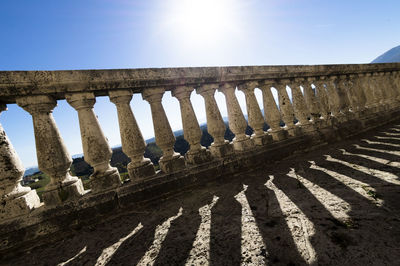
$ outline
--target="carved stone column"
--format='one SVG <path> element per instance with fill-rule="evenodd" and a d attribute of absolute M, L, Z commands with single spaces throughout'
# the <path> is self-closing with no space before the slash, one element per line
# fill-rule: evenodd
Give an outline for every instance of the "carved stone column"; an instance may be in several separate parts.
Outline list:
<path fill-rule="evenodd" d="M 290 80 L 289 80 L 283 79 L 285 80 L 281 80 L 276 84 L 275 88 L 277 89 L 278 93 L 279 105 L 282 117 L 282 121 L 283 120 L 285 124 L 285 128 L 290 136 L 294 136 L 301 135 L 301 130 L 294 125 L 294 118 L 295 120 L 293 107 L 290 101 L 288 94 L 286 90 L 286 85 L 290 83 Z"/>
<path fill-rule="evenodd" d="M 339 95 L 339 99 L 341 111 L 344 115 L 345 116 L 345 120 L 351 120 L 355 118 L 356 105 L 354 93 L 352 89 L 353 85 L 354 85 L 349 79 L 347 75 L 340 75 L 337 82 L 337 88 Z"/>
<path fill-rule="evenodd" d="M 0 125 L 0 220 L 8 219 L 28 213 L 34 209 L 41 206 L 39 198 L 35 190 L 32 190 L 28 187 L 21 186 L 21 181 L 25 170 L 18 156 L 6 134 L 1 124 Z M 5 104 L 0 104 L 0 113 L 7 109 Z"/>
<path fill-rule="evenodd" d="M 356 74 L 355 77 L 357 81 L 356 86 L 358 93 L 359 101 L 360 115 L 363 116 L 365 112 L 367 103 L 367 95 L 365 81 L 365 74 Z"/>
<path fill-rule="evenodd" d="M 293 109 L 294 107 L 295 116 L 299 122 L 296 124 L 301 127 L 304 132 L 311 132 L 315 130 L 314 126 L 313 125 L 308 119 L 310 115 L 309 111 L 300 88 L 300 84 L 302 81 L 302 79 L 296 79 L 291 81 L 289 85 L 291 89 L 292 93 Z"/>
<path fill-rule="evenodd" d="M 344 114 L 340 111 L 341 109 L 341 104 L 339 95 L 337 89 L 338 77 L 336 76 L 329 76 L 329 81 L 325 84 L 327 85 L 328 97 L 331 112 L 331 116 L 335 118 L 340 122 L 344 121 L 346 119 L 345 118 Z"/>
<path fill-rule="evenodd" d="M 53 110 L 57 103 L 51 96 L 28 96 L 17 98 L 17 104 L 32 115 L 35 136 L 36 150 L 39 169 L 49 177 L 51 181 L 45 188 L 43 195 L 43 200 L 46 205 L 56 205 L 65 201 L 79 198 L 84 192 L 81 180 L 78 177 L 70 175 L 70 168 L 72 160 L 62 139 L 52 114 Z"/>
<path fill-rule="evenodd" d="M 389 109 L 388 97 L 387 95 L 389 90 L 383 76 L 385 74 L 382 72 L 377 72 L 379 73 L 374 73 L 377 87 L 379 92 L 380 99 L 379 103 L 381 107 L 381 110 L 385 110 Z"/>
<path fill-rule="evenodd" d="M 330 107 L 327 92 L 325 86 L 326 81 L 326 77 L 322 75 L 319 79 L 314 82 L 316 93 L 316 97 L 318 98 L 318 102 L 320 107 L 321 115 L 320 120 L 324 120 L 322 121 L 327 125 L 331 125 L 331 122 Z"/>
<path fill-rule="evenodd" d="M 210 135 L 214 138 L 214 142 L 210 145 L 210 151 L 213 156 L 220 158 L 229 155 L 233 153 L 233 145 L 229 141 L 224 139 L 224 136 L 226 131 L 226 127 L 221 115 L 217 104 L 215 100 L 214 96 L 216 89 L 220 86 L 217 84 L 205 84 L 200 87 L 196 89 L 196 93 L 199 94 L 204 98 L 205 104 L 207 123 L 207 130 Z"/>
<path fill-rule="evenodd" d="M 372 91 L 373 97 L 373 101 L 372 108 L 374 113 L 385 110 L 382 104 L 383 99 L 381 89 L 380 83 L 379 85 L 378 80 L 378 73 L 374 72 L 369 77 L 369 84 Z"/>
<path fill-rule="evenodd" d="M 248 135 L 245 134 L 246 128 L 247 128 L 247 124 L 235 94 L 235 86 L 232 84 L 225 83 L 218 89 L 225 95 L 228 114 L 229 124 L 231 131 L 235 134 L 235 138 L 233 140 L 233 145 L 235 150 L 240 151 L 248 150 L 254 146 L 253 142 Z"/>
<path fill-rule="evenodd" d="M 395 99 L 396 101 L 396 105 L 397 107 L 400 103 L 400 72 L 398 71 L 395 71 L 391 72 L 391 77 L 394 94 L 396 95 Z"/>
<path fill-rule="evenodd" d="M 385 72 L 379 72 L 378 75 L 378 82 L 380 85 L 380 89 L 382 97 L 381 103 L 384 107 L 384 109 L 389 110 L 391 105 L 391 92 L 390 83 L 386 75 L 385 76 Z"/>
<path fill-rule="evenodd" d="M 286 139 L 288 137 L 287 132 L 280 125 L 281 119 L 281 115 L 272 94 L 271 89 L 272 86 L 276 86 L 273 81 L 266 80 L 260 84 L 260 89 L 262 90 L 264 115 L 266 121 L 270 128 L 268 131 L 272 136 L 274 141 L 278 141 Z"/>
<path fill-rule="evenodd" d="M 319 124 L 320 120 L 321 111 L 319 107 L 320 107 L 318 101 L 312 88 L 311 85 L 315 80 L 314 78 L 306 78 L 302 83 L 303 86 L 305 99 L 310 111 L 312 119 L 315 124 Z"/>
<path fill-rule="evenodd" d="M 398 96 L 397 99 L 399 102 L 400 100 L 400 71 L 396 71 L 394 74 L 394 78 L 395 88 L 396 91 Z"/>
<path fill-rule="evenodd" d="M 78 113 L 82 144 L 84 155 L 84 160 L 94 168 L 94 173 L 90 176 L 92 192 L 96 193 L 102 191 L 118 187 L 121 183 L 120 177 L 117 168 L 110 166 L 110 162 L 112 151 L 106 138 L 103 133 L 93 109 L 96 100 L 93 93 L 88 92 L 86 93 L 81 93 L 67 94 L 66 98 L 68 102 Z"/>
<path fill-rule="evenodd" d="M 371 83 L 371 78 L 372 74 L 370 73 L 366 73 L 364 74 L 359 74 L 361 80 L 360 80 L 363 87 L 363 89 L 366 101 L 365 104 L 365 115 L 368 116 L 368 115 L 373 113 L 374 103 L 375 99 L 372 86 Z"/>
<path fill-rule="evenodd" d="M 392 93 L 392 109 L 393 109 L 397 108 L 400 104 L 400 86 L 398 80 L 398 78 L 396 78 L 398 74 L 398 72 L 393 71 L 389 73 L 388 74 L 388 78 L 390 81 L 390 85 Z"/>
<path fill-rule="evenodd" d="M 252 81 L 251 82 L 247 82 L 238 86 L 238 89 L 244 92 L 245 96 L 248 116 L 248 121 L 249 125 L 253 128 L 254 132 L 251 137 L 256 145 L 260 145 L 261 146 L 271 142 L 273 137 L 267 133 L 263 129 L 264 123 L 264 118 L 261 111 L 254 93 L 254 89 L 258 86 L 258 82 Z"/>
<path fill-rule="evenodd" d="M 365 107 L 365 97 L 363 92 L 361 80 L 359 76 L 354 74 L 349 75 L 349 77 L 352 87 L 351 85 L 352 108 L 354 113 L 357 118 L 361 118 L 360 117 L 364 111 Z"/>
<path fill-rule="evenodd" d="M 160 165 L 160 169 L 165 173 L 170 173 L 178 171 L 185 168 L 185 160 L 180 154 L 175 152 L 173 148 L 176 141 L 163 107 L 161 101 L 162 101 L 162 97 L 165 91 L 164 88 L 154 88 L 150 89 L 146 89 L 142 94 L 143 99 L 149 102 L 151 109 L 154 130 L 156 143 L 161 149 L 163 151 L 163 155 L 160 159 L 159 163 Z"/>
<path fill-rule="evenodd" d="M 184 137 L 190 145 L 190 149 L 185 155 L 187 162 L 193 164 L 200 164 L 211 160 L 212 158 L 210 153 L 205 147 L 201 146 L 200 142 L 201 142 L 202 133 L 191 102 L 190 99 L 191 92 L 195 89 L 184 86 L 179 86 L 172 90 L 172 95 L 178 99 L 180 106 Z"/>
<path fill-rule="evenodd" d="M 385 72 L 384 75 L 383 79 L 385 82 L 385 86 L 387 89 L 387 101 L 390 109 L 392 110 L 396 109 L 398 105 L 397 96 L 398 96 L 396 91 L 395 88 L 395 83 L 393 77 L 393 72 Z"/>
<path fill-rule="evenodd" d="M 132 180 L 151 176 L 155 175 L 155 170 L 153 165 L 149 159 L 143 156 L 145 151 L 146 145 L 140 129 L 133 114 L 130 104 L 132 98 L 132 94 L 131 90 L 118 90 L 109 92 L 110 101 L 114 103 L 117 109 L 120 132 L 122 146 L 122 150 L 131 160 L 127 167 L 129 175 Z"/>

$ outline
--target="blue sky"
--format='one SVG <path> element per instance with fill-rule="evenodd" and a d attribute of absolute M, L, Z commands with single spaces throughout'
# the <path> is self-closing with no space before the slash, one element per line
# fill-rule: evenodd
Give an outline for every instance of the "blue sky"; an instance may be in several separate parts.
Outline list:
<path fill-rule="evenodd" d="M 59 1 L 5 0 L 0 2 L 0 22 L 1 30 L 0 55 L 0 70 L 49 70 L 198 66 L 251 65 L 367 63 L 387 50 L 400 44 L 400 2 L 393 0 L 324 1 L 302 0 L 158 0 L 136 1 L 114 0 L 79 0 Z M 25 166 L 36 165 L 36 158 L 32 121 L 30 115 L 17 106 L 9 104 L 9 111 L 2 113 L 0 120 Z M 57 124 L 71 154 L 81 153 L 79 126 L 76 112 L 64 101 L 59 101 L 54 113 Z M 117 119 L 114 105 L 110 103 L 107 97 L 99 97 L 95 106 L 102 127 L 112 146 L 120 143 Z M 149 105 L 138 95 L 134 95 L 132 107 L 145 138 L 153 136 Z M 163 102 L 172 127 L 178 130 L 181 126 L 178 102 L 167 93 Z M 192 100 L 199 120 L 204 121 L 204 104 L 201 98 L 193 93 Z M 222 95 L 217 94 L 218 103 L 224 113 L 226 109 Z M 237 93 L 240 101 L 244 103 L 242 93 Z"/>

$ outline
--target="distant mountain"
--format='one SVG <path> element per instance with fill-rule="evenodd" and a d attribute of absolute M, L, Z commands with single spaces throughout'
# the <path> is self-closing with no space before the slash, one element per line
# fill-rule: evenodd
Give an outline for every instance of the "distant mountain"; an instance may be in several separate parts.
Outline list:
<path fill-rule="evenodd" d="M 26 168 L 24 175 L 25 176 L 31 175 L 37 172 L 39 172 L 39 170 L 37 166 L 32 167 Z"/>
<path fill-rule="evenodd" d="M 400 62 L 400 45 L 398 46 L 393 48 L 383 54 L 375 59 L 370 63 L 387 63 Z"/>

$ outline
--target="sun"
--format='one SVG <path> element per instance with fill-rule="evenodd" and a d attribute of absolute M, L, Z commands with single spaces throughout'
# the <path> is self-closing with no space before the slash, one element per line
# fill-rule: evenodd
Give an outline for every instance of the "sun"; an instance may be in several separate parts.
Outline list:
<path fill-rule="evenodd" d="M 174 36 L 174 38 L 180 39 L 183 41 L 191 43 L 201 44 L 218 42 L 227 35 L 232 33 L 235 29 L 235 11 L 234 9 L 236 0 L 170 0 L 165 15 L 165 22 L 168 29 Z"/>

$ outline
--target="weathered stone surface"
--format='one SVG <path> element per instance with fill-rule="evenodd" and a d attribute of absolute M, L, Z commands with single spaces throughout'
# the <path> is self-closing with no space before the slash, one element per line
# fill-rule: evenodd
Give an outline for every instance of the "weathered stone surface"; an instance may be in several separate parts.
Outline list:
<path fill-rule="evenodd" d="M 78 93 L 74 94 L 65 95 L 68 102 L 78 113 L 84 157 L 85 161 L 89 163 L 94 168 L 94 172 L 91 176 L 91 188 L 93 192 L 99 192 L 115 188 L 121 185 L 120 177 L 117 168 L 111 167 L 110 162 L 112 152 L 107 140 L 102 131 L 99 123 L 93 109 L 96 100 L 93 93 Z"/>
<path fill-rule="evenodd" d="M 41 206 L 39 198 L 36 193 L 36 191 L 31 191 L 30 187 L 22 187 L 20 183 L 25 170 L 18 156 L 6 134 L 1 124 L 0 125 L 0 221 L 22 215 L 27 214 L 32 211 L 32 210 Z M 0 113 L 7 109 L 5 104 L 0 104 Z"/>
<path fill-rule="evenodd" d="M 49 176 L 51 181 L 46 187 L 43 196 L 43 200 L 47 206 L 57 205 L 69 200 L 76 200 L 85 192 L 81 181 L 78 177 L 70 175 L 70 168 L 72 161 L 52 115 L 52 112 L 57 103 L 54 99 L 48 96 L 25 96 L 17 99 L 17 103 L 28 112 L 32 115 L 35 136 L 36 150 L 39 168 L 41 171 Z"/>
<path fill-rule="evenodd" d="M 214 97 L 215 92 L 218 87 L 218 84 L 206 84 L 196 89 L 196 93 L 201 95 L 204 99 L 205 103 L 206 114 L 207 120 L 207 130 L 210 135 L 214 138 L 214 142 L 210 145 L 210 151 L 213 156 L 219 158 L 226 156 L 232 153 L 233 147 L 228 141 L 224 139 L 224 135 L 226 130 L 226 127 Z"/>
<path fill-rule="evenodd" d="M 284 129 L 288 132 L 289 136 L 297 136 L 301 135 L 301 130 L 295 125 L 294 124 L 294 120 L 295 120 L 293 107 L 286 90 L 286 86 L 290 83 L 290 80 L 286 79 L 282 80 L 274 86 L 277 90 L 278 94 L 279 105 L 282 119 L 284 121 L 285 125 Z"/>
<path fill-rule="evenodd" d="M 110 90 L 117 90 L 131 88 L 136 92 L 141 92 L 143 87 L 161 87 L 182 85 L 182 80 L 188 85 L 196 86 L 206 83 L 238 82 L 278 78 L 313 77 L 323 75 L 355 74 L 378 71 L 398 71 L 400 63 L 380 64 L 310 65 L 276 66 L 250 66 L 216 67 L 170 68 L 124 69 L 94 70 L 37 71 L 0 71 L 0 97 L 9 103 L 13 103 L 17 97 L 28 95 L 41 95 L 46 94 L 57 95 L 56 99 L 64 99 L 66 93 L 72 93 L 85 91 L 92 92 L 97 96 L 106 96 Z"/>
<path fill-rule="evenodd" d="M 235 138 L 233 140 L 233 144 L 234 150 L 239 151 L 244 151 L 253 148 L 254 144 L 248 135 L 244 134 L 247 126 L 247 123 L 245 119 L 237 99 L 235 95 L 236 86 L 233 84 L 223 84 L 219 89 L 225 96 L 227 109 L 228 113 L 229 127 L 234 134 L 235 134 Z"/>
<path fill-rule="evenodd" d="M 265 145 L 272 142 L 272 136 L 263 130 L 264 124 L 264 118 L 262 114 L 256 98 L 254 93 L 254 89 L 258 86 L 258 82 L 247 82 L 247 83 L 239 85 L 238 89 L 245 93 L 248 118 L 249 125 L 254 129 L 254 133 L 251 137 L 255 145 Z"/>
<path fill-rule="evenodd" d="M 121 139 L 122 147 L 123 152 L 132 160 L 128 165 L 128 170 L 130 178 L 133 179 L 154 176 L 155 172 L 153 165 L 149 159 L 143 156 L 146 146 L 146 144 L 143 137 L 130 106 L 130 102 L 132 98 L 132 92 L 129 90 L 123 90 L 119 91 L 110 91 L 109 96 L 111 101 L 115 104 L 117 108 Z"/>
<path fill-rule="evenodd" d="M 161 157 L 159 162 L 161 170 L 166 173 L 170 173 L 175 172 L 181 170 L 185 167 L 185 163 L 184 159 L 180 154 L 175 152 L 173 148 L 175 142 L 175 138 L 174 136 L 163 107 L 161 102 L 163 94 L 166 91 L 162 88 L 155 88 L 148 90 L 142 94 L 143 99 L 149 102 L 151 109 L 156 144 L 160 147 L 163 152 L 163 156 Z"/>
<path fill-rule="evenodd" d="M 190 95 L 194 89 L 189 87 L 183 86 L 178 86 L 172 91 L 172 95 L 178 99 L 180 106 L 184 137 L 188 142 L 190 146 L 189 150 L 185 155 L 187 163 L 194 164 L 199 164 L 207 162 L 212 159 L 211 155 L 207 149 L 200 144 L 202 133 L 197 119 L 190 100 Z"/>

